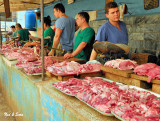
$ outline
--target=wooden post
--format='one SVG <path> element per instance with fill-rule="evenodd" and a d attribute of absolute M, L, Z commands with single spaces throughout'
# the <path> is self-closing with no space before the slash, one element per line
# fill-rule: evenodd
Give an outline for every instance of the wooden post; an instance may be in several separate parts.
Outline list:
<path fill-rule="evenodd" d="M 41 0 L 41 36 L 42 34 L 41 43 L 41 49 L 42 63 L 42 81 L 44 81 L 44 77 L 45 79 L 44 74 L 45 74 L 44 67 L 44 0 Z"/>

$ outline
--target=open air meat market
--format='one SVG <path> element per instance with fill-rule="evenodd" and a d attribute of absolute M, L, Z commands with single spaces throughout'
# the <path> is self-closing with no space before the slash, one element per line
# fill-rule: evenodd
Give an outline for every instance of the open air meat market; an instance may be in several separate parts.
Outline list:
<path fill-rule="evenodd" d="M 159 0 L 0 0 L 0 92 L 0 121 L 160 121 L 160 13 Z"/>

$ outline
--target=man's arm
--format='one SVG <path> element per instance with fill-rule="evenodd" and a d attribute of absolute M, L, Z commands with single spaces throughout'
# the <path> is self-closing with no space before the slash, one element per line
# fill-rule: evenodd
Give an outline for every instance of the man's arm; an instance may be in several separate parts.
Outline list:
<path fill-rule="evenodd" d="M 96 59 L 97 55 L 97 53 L 94 49 L 93 47 L 91 54 L 89 61 L 94 60 Z M 101 41 L 97 41 L 94 43 L 99 43 Z"/>
<path fill-rule="evenodd" d="M 20 35 L 17 31 L 17 35 L 18 37 L 19 38 L 15 39 L 15 41 L 19 41 L 20 39 Z"/>
<path fill-rule="evenodd" d="M 62 34 L 62 30 L 58 28 L 56 28 L 55 34 L 53 42 L 53 44 L 52 48 L 57 48 L 57 47 L 59 43 L 61 34 Z M 52 49 L 49 53 L 48 55 L 53 56 L 54 56 L 54 53 L 55 49 Z"/>
<path fill-rule="evenodd" d="M 67 59 L 75 56 L 81 52 L 87 44 L 86 42 L 81 42 L 74 52 L 65 54 L 64 57 L 65 58 Z"/>
<path fill-rule="evenodd" d="M 42 40 L 40 38 L 29 35 L 29 39 L 30 38 L 33 40 L 38 41 Z"/>

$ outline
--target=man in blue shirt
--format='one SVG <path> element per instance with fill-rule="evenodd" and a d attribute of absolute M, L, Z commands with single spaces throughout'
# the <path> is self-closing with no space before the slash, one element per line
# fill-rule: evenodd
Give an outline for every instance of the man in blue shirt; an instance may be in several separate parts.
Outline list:
<path fill-rule="evenodd" d="M 65 12 L 65 8 L 64 8 L 63 4 L 59 3 L 54 6 L 54 14 L 56 18 L 58 18 L 55 23 L 55 29 L 56 27 L 55 34 L 53 42 L 53 46 L 51 47 L 56 48 L 57 48 L 57 47 L 60 41 L 61 46 L 62 44 L 62 49 L 64 49 L 66 54 L 66 52 L 72 52 L 73 46 L 73 39 L 75 31 L 75 19 L 71 17 L 67 16 L 66 16 Z M 54 56 L 55 51 L 53 48 L 49 53 L 48 55 Z"/>
<path fill-rule="evenodd" d="M 120 15 L 120 14 L 117 3 L 115 2 L 111 2 L 107 4 L 106 3 L 105 10 L 106 16 L 109 20 L 100 27 L 97 34 L 95 41 L 96 42 L 100 42 L 105 41 L 113 43 L 128 44 L 128 35 L 125 23 L 121 21 L 119 21 Z M 94 50 L 93 48 L 90 58 L 90 60 L 95 60 L 97 56 L 97 54 Z"/>

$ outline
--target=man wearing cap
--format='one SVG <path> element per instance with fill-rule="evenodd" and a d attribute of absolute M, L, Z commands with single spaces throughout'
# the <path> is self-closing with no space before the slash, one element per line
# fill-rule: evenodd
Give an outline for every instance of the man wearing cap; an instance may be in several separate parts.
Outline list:
<path fill-rule="evenodd" d="M 95 41 L 96 43 L 100 42 L 105 41 L 113 43 L 118 43 L 128 45 L 128 33 L 126 28 L 126 24 L 123 22 L 119 20 L 120 16 L 120 14 L 117 3 L 115 2 L 111 2 L 107 4 L 106 3 L 105 10 L 106 16 L 109 20 L 100 27 L 97 34 Z M 90 60 L 95 60 L 97 56 L 97 54 L 93 48 L 90 58 Z"/>

